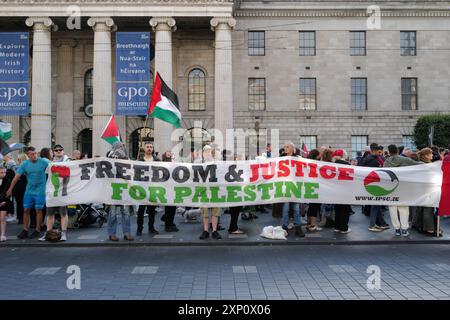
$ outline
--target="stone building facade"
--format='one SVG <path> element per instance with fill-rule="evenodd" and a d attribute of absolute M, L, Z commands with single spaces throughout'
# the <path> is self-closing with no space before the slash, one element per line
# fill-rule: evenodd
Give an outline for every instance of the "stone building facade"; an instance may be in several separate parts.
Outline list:
<path fill-rule="evenodd" d="M 100 139 L 100 133 L 114 109 L 114 31 L 152 31 L 152 43 L 156 53 L 151 68 L 154 74 L 157 70 L 178 95 L 182 114 L 182 129 L 175 130 L 161 121 L 150 118 L 144 130 L 145 117 L 117 116 L 123 138 L 132 155 L 136 154 L 140 140 L 154 140 L 157 149 L 161 151 L 180 143 L 185 154 L 191 149 L 193 137 L 204 143 L 218 139 L 218 133 L 232 128 L 241 130 L 247 136 L 236 147 L 252 157 L 264 151 L 266 142 L 282 143 L 288 139 L 299 145 L 304 141 L 308 148 L 324 146 L 343 147 L 353 156 L 366 145 L 372 142 L 410 144 L 413 128 L 418 117 L 425 114 L 450 112 L 450 2 L 434 1 L 377 1 L 373 3 L 356 1 L 304 1 L 160 0 L 128 1 L 124 0 L 94 1 L 4 0 L 0 13 L 0 31 L 30 31 L 31 108 L 29 117 L 1 117 L 13 124 L 13 140 L 30 143 L 40 148 L 58 142 L 69 152 L 77 148 L 92 155 L 104 155 L 109 146 Z M 67 24 L 71 4 L 76 5 L 81 15 L 79 29 L 69 30 Z"/>

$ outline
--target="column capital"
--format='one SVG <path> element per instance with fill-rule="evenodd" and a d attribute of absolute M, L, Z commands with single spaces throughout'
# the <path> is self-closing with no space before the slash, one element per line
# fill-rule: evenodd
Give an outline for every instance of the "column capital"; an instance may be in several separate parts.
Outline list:
<path fill-rule="evenodd" d="M 154 31 L 169 31 L 173 32 L 176 31 L 176 22 L 174 18 L 170 17 L 155 17 L 150 19 L 149 23 L 153 30 Z"/>
<path fill-rule="evenodd" d="M 58 30 L 58 26 L 54 24 L 51 18 L 47 17 L 28 17 L 25 22 L 25 24 L 29 27 L 33 27 L 33 31 L 43 31 L 47 32 L 56 31 Z"/>
<path fill-rule="evenodd" d="M 211 30 L 214 31 L 219 28 L 221 27 L 227 29 L 232 29 L 234 28 L 236 24 L 236 20 L 234 18 L 230 17 L 213 17 L 210 22 L 211 26 Z"/>
<path fill-rule="evenodd" d="M 113 19 L 109 17 L 90 17 L 87 22 L 88 26 L 92 27 L 95 33 L 96 32 L 112 32 L 117 30 L 117 26 L 114 23 Z"/>
<path fill-rule="evenodd" d="M 68 46 L 72 48 L 76 47 L 78 43 L 75 39 L 57 39 L 55 42 L 55 46 L 58 47 L 64 46 Z"/>

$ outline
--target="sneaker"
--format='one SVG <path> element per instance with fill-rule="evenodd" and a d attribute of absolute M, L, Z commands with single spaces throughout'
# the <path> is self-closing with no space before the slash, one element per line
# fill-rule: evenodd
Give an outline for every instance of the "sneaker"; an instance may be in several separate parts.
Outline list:
<path fill-rule="evenodd" d="M 46 233 L 44 233 L 44 235 L 37 240 L 43 242 L 46 241 Z"/>
<path fill-rule="evenodd" d="M 409 236 L 409 234 L 408 230 L 404 229 L 402 229 L 401 232 L 402 236 L 405 237 Z"/>
<path fill-rule="evenodd" d="M 372 232 L 380 232 L 384 230 L 382 229 L 377 226 L 371 226 L 373 227 L 369 227 L 368 230 Z"/>
<path fill-rule="evenodd" d="M 134 241 L 134 238 L 129 234 L 125 234 L 124 236 L 124 240 L 130 241 Z"/>
<path fill-rule="evenodd" d="M 145 217 L 148 217 L 148 214 L 146 213 L 145 212 L 143 216 Z"/>
<path fill-rule="evenodd" d="M 61 234 L 60 242 L 61 241 L 67 241 L 67 236 L 66 231 L 62 231 Z"/>
<path fill-rule="evenodd" d="M 17 219 L 14 217 L 16 216 L 10 215 L 6 218 L 6 222 L 8 223 L 12 223 L 17 222 Z"/>
<path fill-rule="evenodd" d="M 172 225 L 174 226 L 169 226 L 165 227 L 165 231 L 168 232 L 177 232 L 180 230 L 175 226 L 177 225 Z"/>
<path fill-rule="evenodd" d="M 323 230 L 323 229 L 317 226 L 310 226 L 310 227 L 306 229 L 310 232 L 318 232 Z"/>
<path fill-rule="evenodd" d="M 0 242 L 4 242 L 7 241 L 7 237 L 5 236 L 1 236 L 0 238 Z"/>
<path fill-rule="evenodd" d="M 381 226 L 379 226 L 377 227 L 383 230 L 391 229 L 389 228 L 391 227 L 387 224 L 385 224 Z"/>
<path fill-rule="evenodd" d="M 30 236 L 28 236 L 28 231 L 24 230 L 22 230 L 22 231 L 17 237 L 17 238 L 22 239 L 26 239 Z"/>
<path fill-rule="evenodd" d="M 342 234 L 347 234 L 353 231 L 349 228 L 345 231 L 338 231 Z"/>
<path fill-rule="evenodd" d="M 213 231 L 212 234 L 212 238 L 218 240 L 222 239 L 222 238 L 218 231 Z"/>
<path fill-rule="evenodd" d="M 151 234 L 158 235 L 159 233 L 156 229 L 152 228 L 153 229 L 149 229 L 149 234 Z"/>
<path fill-rule="evenodd" d="M 288 229 L 292 229 L 294 226 L 294 225 L 291 221 L 288 225 Z"/>
<path fill-rule="evenodd" d="M 401 230 L 400 229 L 396 229 L 395 232 L 395 236 L 401 236 Z"/>
<path fill-rule="evenodd" d="M 296 226 L 295 229 L 295 236 L 299 237 L 303 237 L 301 238 L 305 237 L 305 235 L 301 227 L 302 226 Z"/>
<path fill-rule="evenodd" d="M 209 232 L 207 231 L 203 231 L 199 239 L 201 240 L 208 239 L 209 237 Z"/>
<path fill-rule="evenodd" d="M 40 231 L 35 230 L 29 237 L 31 239 L 35 238 L 39 238 L 41 234 Z"/>

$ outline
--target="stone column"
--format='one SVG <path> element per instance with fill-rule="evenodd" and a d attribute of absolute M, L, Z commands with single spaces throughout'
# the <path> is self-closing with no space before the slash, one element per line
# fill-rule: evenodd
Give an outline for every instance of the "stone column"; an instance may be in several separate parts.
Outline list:
<path fill-rule="evenodd" d="M 172 73 L 172 32 L 176 30 L 176 23 L 174 19 L 170 17 L 155 17 L 150 20 L 150 24 L 155 32 L 155 77 L 157 71 L 159 73 L 166 84 L 173 90 Z M 167 150 L 171 150 L 173 145 L 171 138 L 171 134 L 174 128 L 171 124 L 162 121 L 158 119 L 154 119 L 154 125 L 155 149 L 160 155 Z"/>
<path fill-rule="evenodd" d="M 56 116 L 56 143 L 62 145 L 65 149 L 65 151 L 69 156 L 73 150 L 73 113 L 74 103 L 73 99 L 74 95 L 73 90 L 74 83 L 73 78 L 73 49 L 77 44 L 75 40 L 71 39 L 64 39 L 60 40 L 57 40 L 56 45 L 58 48 L 57 68 L 58 72 L 57 85 L 57 94 L 56 101 L 57 105 Z"/>
<path fill-rule="evenodd" d="M 106 156 L 106 154 L 112 147 L 101 138 L 101 134 L 113 112 L 112 109 L 112 75 L 111 52 L 111 32 L 116 30 L 114 28 L 114 23 L 112 19 L 108 17 L 91 17 L 87 22 L 89 26 L 93 28 L 94 32 L 94 49 L 93 82 L 93 118 L 92 122 L 93 126 L 93 156 Z"/>
<path fill-rule="evenodd" d="M 52 100 L 51 91 L 51 31 L 56 31 L 57 27 L 49 17 L 28 17 L 25 22 L 28 27 L 33 27 L 33 46 L 32 69 L 32 99 L 31 122 L 31 144 L 38 150 L 44 147 L 51 147 L 51 104 Z"/>
<path fill-rule="evenodd" d="M 226 137 L 226 129 L 233 129 L 233 107 L 232 72 L 232 43 L 231 30 L 236 24 L 235 19 L 228 17 L 216 17 L 210 20 L 212 30 L 215 31 L 215 60 L 214 83 L 214 99 L 215 121 L 215 128 L 221 132 L 223 137 Z M 223 145 L 225 146 L 225 140 Z"/>

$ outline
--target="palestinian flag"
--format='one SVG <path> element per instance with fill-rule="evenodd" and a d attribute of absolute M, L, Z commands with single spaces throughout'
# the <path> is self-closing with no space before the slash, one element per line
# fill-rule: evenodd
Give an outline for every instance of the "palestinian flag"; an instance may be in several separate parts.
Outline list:
<path fill-rule="evenodd" d="M 309 152 L 308 151 L 305 143 L 303 143 L 302 146 L 302 157 L 303 157 L 307 158 L 309 156 Z"/>
<path fill-rule="evenodd" d="M 0 139 L 0 153 L 3 157 L 4 156 L 12 152 L 12 151 L 8 144 L 2 139 Z"/>
<path fill-rule="evenodd" d="M 181 127 L 181 114 L 179 110 L 179 105 L 177 95 L 167 86 L 158 73 L 157 73 L 153 87 L 152 96 L 148 113 L 152 116 L 166 122 L 170 123 L 177 128 Z"/>
<path fill-rule="evenodd" d="M 110 144 L 113 145 L 115 142 L 120 141 L 120 137 L 119 130 L 117 123 L 116 123 L 114 115 L 112 115 L 105 128 L 102 133 L 101 138 L 103 139 Z"/>
<path fill-rule="evenodd" d="M 11 123 L 0 121 L 0 139 L 7 140 L 11 138 L 12 136 L 12 127 Z"/>

